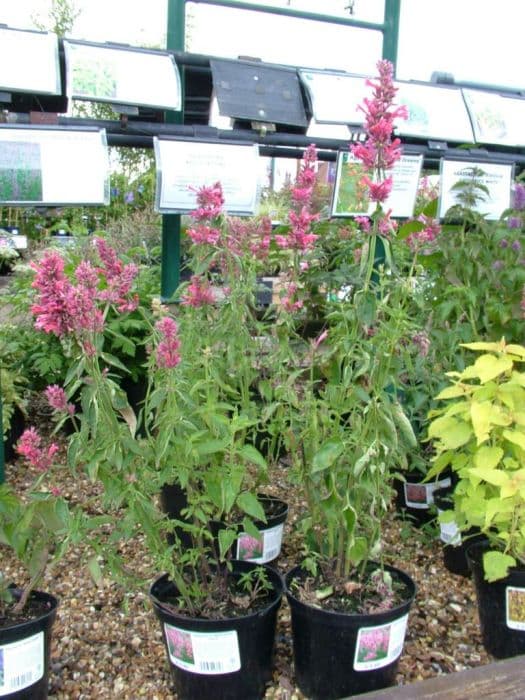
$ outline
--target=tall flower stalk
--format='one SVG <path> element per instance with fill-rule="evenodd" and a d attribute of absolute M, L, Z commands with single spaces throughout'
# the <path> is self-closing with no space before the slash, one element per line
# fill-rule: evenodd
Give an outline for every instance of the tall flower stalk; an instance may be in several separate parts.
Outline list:
<path fill-rule="evenodd" d="M 364 129 L 367 137 L 364 143 L 354 144 L 351 149 L 354 156 L 362 162 L 368 172 L 363 178 L 363 184 L 367 187 L 369 200 L 377 205 L 372 215 L 372 224 L 368 245 L 368 256 L 363 259 L 366 272 L 364 280 L 365 290 L 369 286 L 376 263 L 377 237 L 388 238 L 395 226 L 390 218 L 390 212 L 383 209 L 383 205 L 392 191 L 393 181 L 391 170 L 402 154 L 401 140 L 393 137 L 396 119 L 409 117 L 405 106 L 396 106 L 394 101 L 397 90 L 393 82 L 393 64 L 387 60 L 381 60 L 377 62 L 378 76 L 377 80 L 367 80 L 366 84 L 373 89 L 372 98 L 365 98 L 362 105 L 358 107 L 365 115 Z"/>

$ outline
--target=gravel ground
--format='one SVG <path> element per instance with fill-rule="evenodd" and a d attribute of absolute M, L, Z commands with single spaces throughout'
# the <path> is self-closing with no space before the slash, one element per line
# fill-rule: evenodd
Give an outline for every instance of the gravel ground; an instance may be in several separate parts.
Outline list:
<path fill-rule="evenodd" d="M 117 585 L 108 581 L 103 588 L 96 588 L 82 563 L 81 549 L 70 551 L 57 569 L 50 574 L 39 588 L 58 596 L 60 603 L 54 630 L 51 659 L 50 700 L 86 699 L 161 700 L 175 697 L 170 688 L 170 677 L 160 629 L 145 593 L 137 592 L 124 595 Z M 484 664 L 491 662 L 481 644 L 474 590 L 471 581 L 451 574 L 443 567 L 441 545 L 432 534 L 395 517 L 393 512 L 386 528 L 384 549 L 388 554 L 387 562 L 405 571 L 417 582 L 417 596 L 410 614 L 404 652 L 400 660 L 397 684 L 403 684 Z M 284 600 L 279 615 L 273 681 L 267 690 L 266 698 L 293 700 L 304 697 L 296 688 L 293 671 L 289 607 Z M 299 542 L 293 535 L 293 523 L 302 508 L 286 481 L 286 469 L 281 468 L 274 473 L 268 492 L 286 500 L 290 507 L 281 555 L 274 564 L 283 574 L 298 563 Z M 76 500 L 93 495 L 93 487 L 87 482 L 64 474 L 58 484 L 66 497 Z M 10 580 L 20 581 L 20 575 L 9 553 L 0 546 L 0 559 L 3 571 Z M 6 465 L 6 480 L 22 487 L 27 476 L 17 464 Z M 135 545 L 126 552 L 131 567 L 141 571 L 146 557 Z"/>

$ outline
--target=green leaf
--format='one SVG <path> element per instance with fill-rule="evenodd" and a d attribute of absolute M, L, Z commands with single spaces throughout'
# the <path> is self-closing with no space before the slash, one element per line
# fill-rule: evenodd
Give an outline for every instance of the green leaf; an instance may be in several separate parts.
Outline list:
<path fill-rule="evenodd" d="M 239 453 L 243 458 L 243 459 L 256 465 L 265 470 L 267 469 L 267 465 L 266 461 L 261 453 L 252 445 L 248 444 L 244 444 L 239 451 Z"/>
<path fill-rule="evenodd" d="M 510 442 L 517 445 L 525 451 L 525 433 L 517 430 L 503 430 L 503 437 Z"/>
<path fill-rule="evenodd" d="M 475 476 L 490 484 L 500 487 L 506 484 L 509 479 L 508 475 L 503 471 L 486 467 L 476 467 L 468 470 L 470 474 Z"/>
<path fill-rule="evenodd" d="M 490 402 L 482 402 L 482 403 L 473 401 L 470 409 L 472 424 L 476 437 L 478 446 L 479 445 L 489 438 L 490 418 L 493 406 Z"/>
<path fill-rule="evenodd" d="M 443 390 L 435 397 L 437 400 L 441 400 L 460 397 L 465 395 L 467 393 L 465 385 L 458 384 L 448 387 Z"/>
<path fill-rule="evenodd" d="M 470 427 L 467 423 L 459 421 L 451 416 L 443 416 L 436 419 L 430 424 L 428 432 L 430 438 L 438 438 L 441 442 L 444 449 L 456 449 L 467 443 L 472 438 L 472 431 Z"/>
<path fill-rule="evenodd" d="M 366 558 L 368 551 L 368 540 L 364 537 L 356 537 L 354 542 L 349 551 L 349 558 L 355 567 Z"/>
<path fill-rule="evenodd" d="M 220 439 L 213 439 L 199 443 L 196 447 L 196 450 L 199 456 L 204 456 L 212 454 L 224 452 L 228 444 L 228 440 L 226 439 L 218 440 Z"/>
<path fill-rule="evenodd" d="M 483 562 L 485 577 L 488 582 L 492 582 L 503 578 L 507 576 L 509 568 L 516 565 L 516 561 L 513 557 L 498 551 L 490 551 L 483 554 Z"/>
<path fill-rule="evenodd" d="M 499 464 L 505 452 L 499 447 L 481 446 L 476 452 L 474 456 L 474 464 L 476 468 L 493 469 Z"/>
<path fill-rule="evenodd" d="M 223 561 L 230 548 L 233 544 L 237 537 L 237 532 L 233 529 L 220 529 L 218 534 L 220 553 L 220 557 Z"/>
<path fill-rule="evenodd" d="M 101 568 L 96 555 L 88 560 L 87 566 L 91 576 L 94 582 L 97 586 L 101 586 L 103 582 L 103 576 Z"/>
<path fill-rule="evenodd" d="M 241 510 L 256 520 L 263 522 L 266 522 L 266 516 L 263 507 L 255 495 L 250 492 L 246 491 L 238 495 L 236 503 Z"/>
<path fill-rule="evenodd" d="M 485 383 L 512 369 L 513 365 L 512 359 L 506 356 L 497 357 L 493 355 L 487 354 L 478 358 L 474 364 L 475 371 L 481 382 Z"/>
<path fill-rule="evenodd" d="M 331 467 L 336 460 L 340 457 L 344 450 L 344 443 L 339 440 L 329 440 L 324 443 L 313 457 L 312 462 L 312 473 L 314 473 L 325 470 Z"/>

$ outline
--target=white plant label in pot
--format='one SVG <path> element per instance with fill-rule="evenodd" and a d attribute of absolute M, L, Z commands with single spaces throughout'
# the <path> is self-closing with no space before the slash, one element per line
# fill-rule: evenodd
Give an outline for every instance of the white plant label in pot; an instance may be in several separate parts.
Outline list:
<path fill-rule="evenodd" d="M 369 671 L 379 669 L 392 663 L 401 655 L 403 647 L 407 625 L 408 615 L 404 616 L 396 620 L 380 626 L 366 627 L 359 628 L 353 666 L 355 671 Z"/>
<path fill-rule="evenodd" d="M 25 689 L 40 680 L 44 674 L 44 633 L 40 632 L 25 639 L 0 646 L 0 697 Z"/>
<path fill-rule="evenodd" d="M 270 528 L 260 531 L 261 539 L 252 538 L 249 534 L 242 532 L 237 539 L 237 549 L 236 558 L 240 560 L 247 561 L 259 564 L 263 564 L 271 561 L 277 557 L 281 551 L 284 523 L 282 523 Z"/>
<path fill-rule="evenodd" d="M 240 670 L 241 666 L 238 638 L 236 630 L 212 633 L 203 633 L 186 630 L 164 623 L 165 632 L 170 660 L 175 666 L 190 672 L 206 675 L 215 675 L 229 673 Z"/>
<path fill-rule="evenodd" d="M 412 483 L 406 482 L 403 484 L 404 490 L 405 502 L 408 507 L 416 509 L 428 509 L 434 502 L 434 492 L 440 489 L 450 487 L 451 483 L 450 477 L 439 481 L 425 484 L 421 483 Z"/>
<path fill-rule="evenodd" d="M 525 630 L 525 589 L 511 586 L 506 586 L 506 625 L 511 629 L 523 631 Z"/>
<path fill-rule="evenodd" d="M 448 545 L 457 546 L 461 544 L 461 533 L 455 521 L 444 523 L 440 522 L 440 539 L 444 544 Z M 444 512 L 438 508 L 438 514 Z"/>

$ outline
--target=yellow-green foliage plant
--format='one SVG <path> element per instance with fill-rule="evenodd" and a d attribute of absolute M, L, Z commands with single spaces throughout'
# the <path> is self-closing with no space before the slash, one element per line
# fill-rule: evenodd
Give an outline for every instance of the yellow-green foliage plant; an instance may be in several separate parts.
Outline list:
<path fill-rule="evenodd" d="M 452 383 L 435 397 L 445 405 L 431 412 L 428 436 L 435 448 L 433 463 L 427 478 L 432 478 L 450 466 L 459 479 L 454 492 L 454 511 L 447 516 L 453 518 L 463 532 L 476 527 L 489 539 L 490 547 L 483 557 L 485 578 L 491 582 L 505 577 L 510 567 L 525 564 L 525 347 L 515 344 L 507 344 L 503 338 L 500 342 L 476 342 L 462 345 L 467 349 L 481 354 L 464 371 L 446 373 Z"/>

